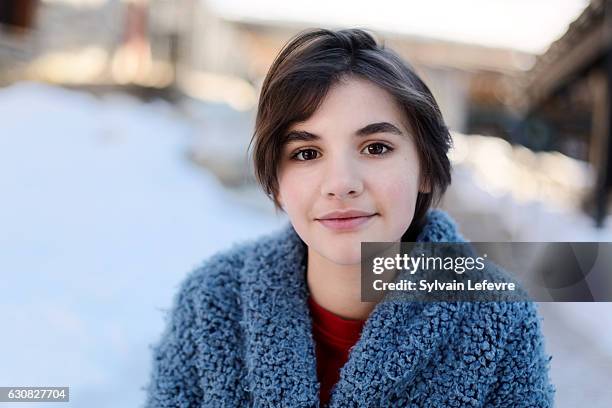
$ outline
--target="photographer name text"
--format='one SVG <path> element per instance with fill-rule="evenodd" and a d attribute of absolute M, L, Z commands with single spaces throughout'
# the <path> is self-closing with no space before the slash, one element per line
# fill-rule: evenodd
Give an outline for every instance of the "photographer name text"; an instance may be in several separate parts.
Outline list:
<path fill-rule="evenodd" d="M 478 281 L 473 281 L 469 279 L 465 282 L 441 282 L 437 280 L 429 281 L 423 279 L 418 282 L 406 280 L 401 280 L 397 282 L 385 282 L 381 280 L 376 280 L 372 283 L 375 291 L 425 291 L 429 293 L 439 291 L 514 291 L 516 287 L 515 283 L 509 282 L 490 282 L 486 280 Z"/>

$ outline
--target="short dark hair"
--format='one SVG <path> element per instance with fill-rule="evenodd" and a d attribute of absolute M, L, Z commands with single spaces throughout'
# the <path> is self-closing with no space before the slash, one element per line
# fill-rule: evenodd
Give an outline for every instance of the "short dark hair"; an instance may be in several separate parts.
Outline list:
<path fill-rule="evenodd" d="M 254 132 L 251 142 L 254 146 L 252 154 L 255 176 L 267 195 L 274 201 L 276 209 L 281 209 L 278 200 L 278 169 L 287 131 L 292 124 L 307 120 L 318 108 L 331 87 L 346 76 L 356 76 L 372 82 L 391 94 L 412 127 L 420 161 L 422 179 L 430 189 L 429 193 L 419 192 L 412 223 L 404 235 L 403 241 L 414 240 L 423 224 L 427 210 L 440 199 L 451 181 L 451 168 L 447 153 L 452 144 L 452 140 L 439 108 L 431 92 L 411 66 L 392 50 L 378 44 L 371 34 L 361 29 L 347 29 L 335 31 L 324 29 L 316 29 L 300 33 L 286 44 L 271 66 L 264 80 L 260 95 Z"/>

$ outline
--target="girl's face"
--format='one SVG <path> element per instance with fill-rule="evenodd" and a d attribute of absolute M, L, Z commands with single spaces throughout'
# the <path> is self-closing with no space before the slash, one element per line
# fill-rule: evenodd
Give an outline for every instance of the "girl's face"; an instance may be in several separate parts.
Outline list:
<path fill-rule="evenodd" d="M 367 80 L 351 77 L 340 82 L 331 88 L 317 111 L 306 121 L 294 124 L 289 130 L 288 142 L 284 147 L 279 172 L 279 189 L 278 198 L 300 238 L 309 246 L 309 254 L 322 257 L 341 266 L 360 263 L 361 242 L 376 241 L 397 242 L 412 222 L 420 183 L 420 164 L 412 133 L 399 107 L 389 93 Z"/>

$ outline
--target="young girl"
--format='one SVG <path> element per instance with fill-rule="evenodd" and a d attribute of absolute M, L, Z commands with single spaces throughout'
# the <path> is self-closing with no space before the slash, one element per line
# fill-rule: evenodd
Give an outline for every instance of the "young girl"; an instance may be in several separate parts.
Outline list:
<path fill-rule="evenodd" d="M 277 207 L 286 212 L 291 222 L 282 230 L 215 255 L 187 277 L 176 298 L 169 324 L 154 352 L 154 365 L 147 398 L 148 407 L 316 407 L 320 406 L 339 407 L 545 407 L 552 406 L 553 390 L 548 378 L 548 364 L 535 305 L 528 302 L 362 302 L 360 294 L 360 242 L 464 242 L 453 221 L 443 211 L 430 209 L 450 183 L 450 165 L 447 153 L 452 141 L 432 94 L 415 72 L 394 52 L 378 44 L 366 31 L 354 29 L 337 31 L 317 30 L 300 34 L 284 48 L 271 67 L 264 82 L 258 106 L 253 153 L 256 177 Z"/>

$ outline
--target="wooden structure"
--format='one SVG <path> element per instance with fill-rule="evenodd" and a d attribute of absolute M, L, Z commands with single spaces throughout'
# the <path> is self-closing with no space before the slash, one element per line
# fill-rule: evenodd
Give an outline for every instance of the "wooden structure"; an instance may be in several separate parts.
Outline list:
<path fill-rule="evenodd" d="M 2 0 L 0 3 L 0 22 L 5 28 L 13 31 L 27 29 L 32 27 L 34 19 L 36 4 L 38 0 Z"/>
<path fill-rule="evenodd" d="M 564 137 L 574 136 L 574 141 L 580 141 L 580 132 L 585 133 L 584 141 L 586 148 L 581 155 L 579 151 L 575 156 L 588 160 L 596 171 L 597 175 L 595 190 L 589 200 L 588 210 L 594 216 L 597 225 L 601 227 L 607 212 L 609 194 L 612 186 L 612 4 L 612 0 L 592 0 L 580 16 L 569 27 L 566 33 L 549 48 L 538 60 L 528 75 L 526 91 L 527 101 L 526 122 L 536 123 L 539 118 L 557 125 L 552 127 L 553 138 L 560 144 Z M 567 128 L 574 125 L 574 129 Z"/>

